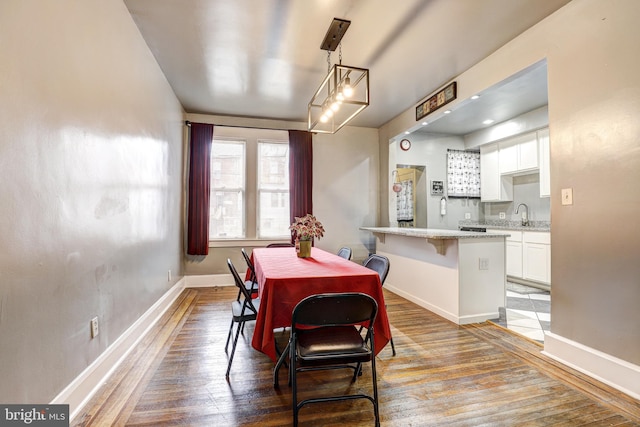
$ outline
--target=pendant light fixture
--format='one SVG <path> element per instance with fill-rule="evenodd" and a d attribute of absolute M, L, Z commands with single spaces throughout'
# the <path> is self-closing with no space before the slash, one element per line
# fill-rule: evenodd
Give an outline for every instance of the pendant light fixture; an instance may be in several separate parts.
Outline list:
<path fill-rule="evenodd" d="M 308 105 L 308 130 L 312 132 L 333 134 L 344 126 L 365 108 L 369 105 L 369 69 L 347 66 L 342 64 L 342 49 L 341 41 L 343 36 L 350 24 L 348 20 L 334 18 L 321 45 L 321 49 L 327 51 L 327 75 L 311 99 Z M 331 53 L 339 48 L 339 63 L 331 65 Z"/>

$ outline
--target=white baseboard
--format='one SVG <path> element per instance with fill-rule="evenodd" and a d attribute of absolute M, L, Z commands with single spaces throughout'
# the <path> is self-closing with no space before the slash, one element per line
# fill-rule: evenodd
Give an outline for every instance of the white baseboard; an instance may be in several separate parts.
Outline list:
<path fill-rule="evenodd" d="M 545 333 L 544 349 L 543 353 L 553 359 L 602 382 L 636 399 L 640 399 L 640 366 L 628 362 L 553 333 Z"/>
<path fill-rule="evenodd" d="M 70 404 L 70 421 L 74 418 L 135 346 L 171 305 L 180 294 L 186 285 L 184 276 L 157 301 L 117 339 L 90 365 L 61 392 L 54 398 L 51 404 Z"/>
<path fill-rule="evenodd" d="M 190 287 L 194 288 L 201 287 L 224 286 L 235 286 L 233 276 L 230 274 L 216 274 L 212 275 L 203 275 L 185 276 L 186 280 L 185 287 Z"/>
<path fill-rule="evenodd" d="M 385 284 L 385 288 L 390 291 L 432 312 L 454 323 L 459 324 L 460 320 L 459 317 L 453 314 L 423 300 L 415 296 L 397 288 L 390 284 Z"/>

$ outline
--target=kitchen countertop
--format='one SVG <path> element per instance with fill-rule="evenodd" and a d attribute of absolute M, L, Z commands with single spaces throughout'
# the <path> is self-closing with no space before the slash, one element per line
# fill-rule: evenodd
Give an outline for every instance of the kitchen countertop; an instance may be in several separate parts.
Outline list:
<path fill-rule="evenodd" d="M 527 231 L 550 232 L 550 221 L 530 221 L 530 225 L 526 226 L 523 226 L 520 221 L 498 220 L 479 221 L 467 220 L 459 221 L 459 227 L 484 227 L 488 229 L 520 231 Z"/>
<path fill-rule="evenodd" d="M 416 228 L 395 227 L 360 227 L 360 230 L 369 231 L 375 233 L 401 235 L 401 236 L 414 237 L 438 240 L 467 239 L 475 239 L 492 238 L 497 236 L 506 237 L 510 235 L 506 233 L 479 232 L 454 230 L 440 229 Z"/>

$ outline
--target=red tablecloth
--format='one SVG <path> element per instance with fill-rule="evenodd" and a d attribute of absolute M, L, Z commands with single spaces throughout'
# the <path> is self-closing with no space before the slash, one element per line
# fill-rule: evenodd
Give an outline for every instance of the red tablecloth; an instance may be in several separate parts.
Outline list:
<path fill-rule="evenodd" d="M 252 251 L 252 258 L 259 286 L 259 295 L 261 300 L 252 341 L 252 347 L 266 354 L 275 362 L 277 358 L 274 339 L 274 329 L 291 326 L 292 311 L 296 304 L 306 297 L 314 294 L 348 292 L 361 292 L 371 296 L 378 302 L 378 312 L 374 325 L 376 354 L 387 344 L 391 335 L 383 294 L 378 274 L 374 271 L 350 261 L 314 247 L 310 258 L 298 258 L 294 248 L 257 248 Z"/>

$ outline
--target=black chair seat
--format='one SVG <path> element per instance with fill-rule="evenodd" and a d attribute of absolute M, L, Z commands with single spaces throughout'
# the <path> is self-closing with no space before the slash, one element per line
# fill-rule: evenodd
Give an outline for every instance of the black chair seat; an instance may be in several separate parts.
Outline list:
<path fill-rule="evenodd" d="M 298 357 L 301 362 L 312 361 L 315 363 L 324 359 L 331 359 L 349 352 L 354 363 L 367 361 L 371 354 L 371 352 L 354 326 L 345 326 L 343 327 L 334 327 L 330 329 L 324 328 L 305 331 L 299 334 L 298 341 Z"/>
<path fill-rule="evenodd" d="M 233 301 L 231 306 L 232 310 L 233 322 L 243 322 L 256 320 L 257 315 L 258 314 L 246 309 L 244 301 Z M 259 309 L 260 299 L 258 298 L 253 298 L 251 301 L 254 308 L 257 310 Z"/>

